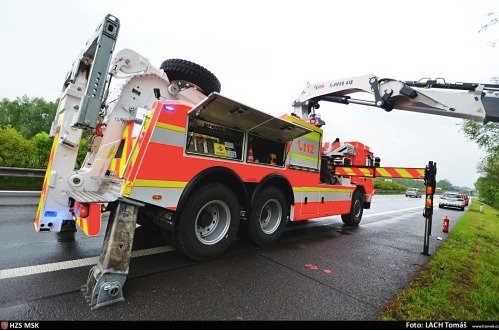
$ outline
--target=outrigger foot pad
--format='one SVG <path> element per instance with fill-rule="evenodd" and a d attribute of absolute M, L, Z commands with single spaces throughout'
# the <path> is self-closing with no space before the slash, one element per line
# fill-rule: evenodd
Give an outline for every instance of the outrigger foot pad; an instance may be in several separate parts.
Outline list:
<path fill-rule="evenodd" d="M 129 269 L 131 252 L 138 211 L 140 205 L 128 200 L 119 200 L 111 209 L 111 213 L 106 231 L 102 252 L 98 264 L 91 269 L 88 276 L 86 285 L 82 289 L 86 299 L 92 310 L 108 305 L 122 301 L 124 301 L 123 288 Z"/>
<path fill-rule="evenodd" d="M 123 291 L 122 290 L 128 273 L 122 274 L 100 270 L 99 266 L 97 265 L 91 269 L 87 280 L 87 284 L 84 288 L 85 298 L 92 310 L 108 305 L 119 302 L 124 301 Z"/>

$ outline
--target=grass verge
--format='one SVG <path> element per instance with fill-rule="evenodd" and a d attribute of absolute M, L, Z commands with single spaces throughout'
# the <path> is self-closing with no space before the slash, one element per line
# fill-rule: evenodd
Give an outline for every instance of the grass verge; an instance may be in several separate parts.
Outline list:
<path fill-rule="evenodd" d="M 430 261 L 403 292 L 398 293 L 391 303 L 387 305 L 380 316 L 380 320 L 490 320 L 495 321 L 499 320 L 499 210 L 483 204 L 483 213 L 479 213 L 479 202 L 475 200 L 453 229 L 447 240 L 443 243 Z"/>
<path fill-rule="evenodd" d="M 35 178 L 13 177 L 0 177 L 0 190 L 41 190 L 43 183 L 44 178 Z"/>

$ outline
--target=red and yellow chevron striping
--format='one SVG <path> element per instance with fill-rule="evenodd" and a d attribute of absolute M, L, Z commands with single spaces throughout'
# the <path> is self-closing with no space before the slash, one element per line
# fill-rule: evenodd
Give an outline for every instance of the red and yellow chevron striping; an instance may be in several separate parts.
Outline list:
<path fill-rule="evenodd" d="M 129 122 L 126 126 L 122 136 L 122 141 L 119 149 L 118 150 L 117 154 L 112 160 L 110 164 L 109 170 L 115 173 L 116 177 L 122 178 L 124 173 L 127 161 L 131 153 L 132 149 L 137 139 L 132 137 L 133 128 L 134 124 L 133 122 Z"/>
<path fill-rule="evenodd" d="M 424 168 L 414 168 L 392 167 L 378 167 L 374 168 L 370 167 L 357 167 L 353 166 L 347 167 L 340 166 L 334 168 L 336 175 L 345 176 L 364 177 L 368 177 L 375 178 L 373 177 L 397 178 L 423 179 L 425 170 Z"/>

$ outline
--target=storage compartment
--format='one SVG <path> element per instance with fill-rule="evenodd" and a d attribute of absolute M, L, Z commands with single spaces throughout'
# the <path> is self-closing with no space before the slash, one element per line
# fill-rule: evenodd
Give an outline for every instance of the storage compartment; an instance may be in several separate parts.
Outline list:
<path fill-rule="evenodd" d="M 247 161 L 250 162 L 266 164 L 280 167 L 284 166 L 285 154 L 285 150 L 286 144 L 283 142 L 269 139 L 250 134 L 249 135 L 248 150 L 248 154 Z"/>
<path fill-rule="evenodd" d="M 199 154 L 222 158 L 238 160 L 242 160 L 242 149 L 244 137 L 244 133 L 227 127 L 202 120 L 191 117 L 189 119 L 186 149 L 186 153 Z"/>

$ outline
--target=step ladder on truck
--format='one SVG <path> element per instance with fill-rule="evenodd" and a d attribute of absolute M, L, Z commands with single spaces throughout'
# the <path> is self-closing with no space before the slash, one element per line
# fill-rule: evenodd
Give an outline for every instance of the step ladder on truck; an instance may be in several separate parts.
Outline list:
<path fill-rule="evenodd" d="M 110 212 L 99 263 L 90 270 L 84 292 L 92 309 L 124 300 L 122 290 L 127 276 L 136 224 L 159 227 L 166 240 L 186 256 L 198 260 L 211 259 L 224 253 L 239 234 L 261 246 L 277 242 L 286 223 L 340 214 L 345 225 L 358 226 L 364 209 L 369 208 L 374 191 L 373 177 L 424 178 L 425 168 L 383 167 L 368 146 L 359 142 L 325 142 L 321 127 L 324 123 L 315 113 L 321 101 L 369 105 L 387 110 L 396 109 L 485 121 L 498 121 L 497 98 L 484 93 L 497 90 L 499 86 L 484 84 L 448 84 L 435 81 L 405 82 L 368 75 L 316 84 L 308 84 L 293 104 L 293 111 L 278 118 L 221 95 L 219 81 L 210 71 L 194 63 L 178 59 L 165 60 L 158 69 L 136 51 L 125 48 L 112 57 L 121 23 L 116 17 L 108 14 L 78 56 L 67 76 L 51 131 L 53 143 L 34 226 L 40 232 L 73 231 L 76 225 L 89 237 L 100 234 L 102 213 Z M 84 132 L 89 133 L 86 156 L 80 168 L 75 170 L 77 156 Z M 366 92 L 374 95 L 374 101 L 354 99 L 349 95 L 356 92 Z"/>

